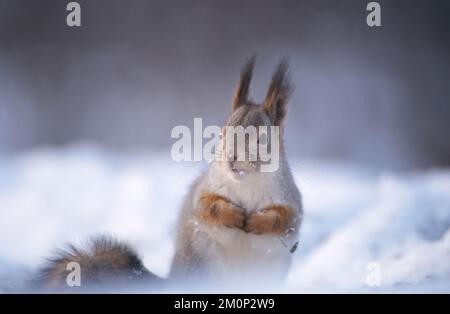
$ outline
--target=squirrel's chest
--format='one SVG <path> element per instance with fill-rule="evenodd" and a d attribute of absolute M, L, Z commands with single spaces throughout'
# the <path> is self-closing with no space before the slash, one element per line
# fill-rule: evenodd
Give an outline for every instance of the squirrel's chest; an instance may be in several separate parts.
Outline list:
<path fill-rule="evenodd" d="M 249 212 L 261 209 L 275 203 L 280 203 L 282 198 L 279 192 L 279 187 L 274 185 L 272 182 L 267 182 L 254 180 L 246 182 L 230 183 L 219 186 L 215 192 L 226 197 L 239 206 L 246 209 Z"/>

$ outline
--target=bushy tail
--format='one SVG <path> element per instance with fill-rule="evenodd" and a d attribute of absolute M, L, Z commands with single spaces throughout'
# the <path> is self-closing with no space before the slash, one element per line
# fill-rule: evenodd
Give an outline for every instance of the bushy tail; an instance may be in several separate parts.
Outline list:
<path fill-rule="evenodd" d="M 161 287 L 165 280 L 149 272 L 143 265 L 142 261 L 133 249 L 127 245 L 111 238 L 102 236 L 90 239 L 85 247 L 77 247 L 73 245 L 69 245 L 67 249 L 59 250 L 53 258 L 48 259 L 47 265 L 39 272 L 38 276 L 32 285 L 37 292 L 91 292 L 120 291 L 127 292 L 136 289 L 144 289 L 147 291 L 156 287 Z"/>

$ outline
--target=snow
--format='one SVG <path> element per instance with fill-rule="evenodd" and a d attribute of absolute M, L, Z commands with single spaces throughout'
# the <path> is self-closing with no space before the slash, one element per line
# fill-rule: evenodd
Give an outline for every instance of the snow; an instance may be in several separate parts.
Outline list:
<path fill-rule="evenodd" d="M 291 158 L 294 175 L 304 197 L 305 217 L 299 245 L 285 285 L 281 292 L 450 292 L 450 169 L 433 169 L 413 173 L 377 172 L 362 166 L 329 161 L 296 160 Z M 167 275 L 174 249 L 175 222 L 181 203 L 190 183 L 206 164 L 200 163 L 176 163 L 171 160 L 169 153 L 122 155 L 112 154 L 91 145 L 72 145 L 63 149 L 43 148 L 16 156 L 0 158 L 0 287 L 17 282 L 33 273 L 56 247 L 71 242 L 82 244 L 89 236 L 97 234 L 113 235 L 133 245 L 141 255 L 147 268 L 162 276 Z"/>

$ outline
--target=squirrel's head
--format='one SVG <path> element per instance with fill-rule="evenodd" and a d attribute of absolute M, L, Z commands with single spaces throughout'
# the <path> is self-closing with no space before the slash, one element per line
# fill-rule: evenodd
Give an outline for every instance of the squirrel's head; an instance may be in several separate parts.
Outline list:
<path fill-rule="evenodd" d="M 222 155 L 222 160 L 226 160 L 222 164 L 235 178 L 239 179 L 251 173 L 263 171 L 268 173 L 271 168 L 274 172 L 278 167 L 278 163 L 275 167 L 269 168 L 268 164 L 280 161 L 281 154 L 283 154 L 283 129 L 287 103 L 291 93 L 291 86 L 288 74 L 288 63 L 283 59 L 278 65 L 272 77 L 265 100 L 261 105 L 249 99 L 249 90 L 256 57 L 252 56 L 246 63 L 242 70 L 239 83 L 232 104 L 232 113 L 222 131 L 223 146 Z M 237 131 L 243 131 L 244 135 L 240 137 Z"/>

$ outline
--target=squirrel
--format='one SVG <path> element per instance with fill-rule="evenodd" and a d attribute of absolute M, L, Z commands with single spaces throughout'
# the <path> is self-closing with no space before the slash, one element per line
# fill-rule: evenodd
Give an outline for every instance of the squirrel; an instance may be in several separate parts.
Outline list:
<path fill-rule="evenodd" d="M 258 159 L 254 161 L 240 160 L 235 155 L 231 158 L 220 158 L 210 164 L 206 171 L 195 180 L 184 200 L 178 219 L 175 252 L 168 278 L 162 279 L 147 270 L 134 250 L 129 246 L 111 238 L 103 237 L 93 238 L 86 249 L 70 246 L 68 250 L 59 252 L 39 273 L 35 284 L 45 291 L 57 291 L 66 290 L 67 264 L 74 261 L 80 264 L 82 281 L 81 287 L 85 290 L 103 286 L 115 289 L 143 286 L 148 287 L 161 287 L 171 282 L 183 287 L 194 281 L 199 284 L 210 281 L 222 286 L 246 287 L 250 285 L 258 287 L 267 282 L 282 282 L 287 274 L 292 257 L 298 243 L 298 236 L 303 214 L 301 195 L 295 183 L 285 156 L 283 138 L 286 109 L 292 91 L 287 62 L 283 59 L 275 70 L 264 103 L 258 104 L 249 99 L 249 89 L 256 59 L 254 55 L 247 60 L 242 69 L 239 83 L 232 102 L 232 112 L 223 129 L 223 138 L 226 138 L 226 126 L 278 126 L 280 137 L 278 168 L 272 172 L 260 172 L 263 162 Z M 226 157 L 227 149 L 222 149 L 217 153 L 222 157 Z"/>

